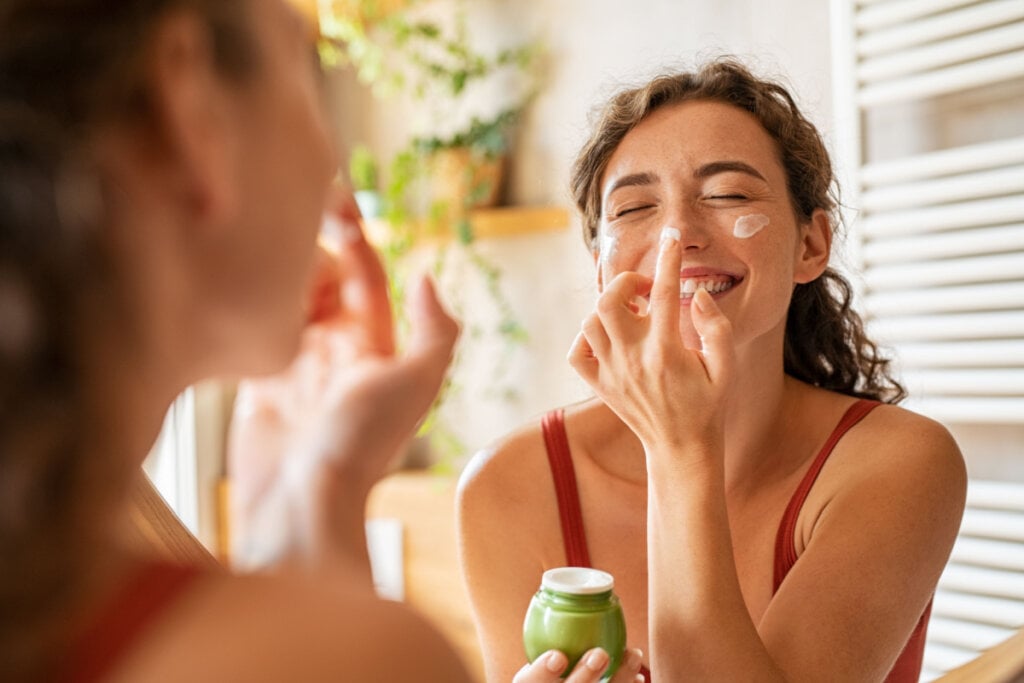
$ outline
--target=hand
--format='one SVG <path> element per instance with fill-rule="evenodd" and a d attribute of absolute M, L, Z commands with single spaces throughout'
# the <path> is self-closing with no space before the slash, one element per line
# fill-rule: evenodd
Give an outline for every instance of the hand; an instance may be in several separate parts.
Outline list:
<path fill-rule="evenodd" d="M 566 680 L 560 677 L 568 664 L 568 659 L 562 652 L 551 650 L 541 655 L 532 663 L 526 665 L 518 671 L 513 679 L 513 683 L 554 683 L 564 681 L 568 683 L 588 683 L 600 681 L 609 661 L 608 653 L 599 648 L 595 648 L 585 653 Z M 623 660 L 615 674 L 607 683 L 643 683 L 643 676 L 639 673 L 642 662 L 642 652 L 638 649 L 626 650 Z"/>
<path fill-rule="evenodd" d="M 423 280 L 410 297 L 412 332 L 405 355 L 396 355 L 386 276 L 376 254 L 362 236 L 354 203 L 347 196 L 332 219 L 341 242 L 337 255 L 321 249 L 308 303 L 309 321 L 298 357 L 282 375 L 240 383 L 229 438 L 228 460 L 231 473 L 233 559 L 241 566 L 261 566 L 289 554 L 311 559 L 361 552 L 364 498 L 406 444 L 439 391 L 458 335 L 458 325 L 442 308 L 429 281 Z"/>
<path fill-rule="evenodd" d="M 698 441 L 720 440 L 724 422 L 724 411 L 735 360 L 731 325 L 707 291 L 697 291 L 690 306 L 693 327 L 701 339 L 701 349 L 685 349 L 680 333 L 679 273 L 682 255 L 678 237 L 663 235 L 654 280 L 634 272 L 621 273 L 613 279 L 598 300 L 595 312 L 586 318 L 569 354 L 570 364 L 601 398 L 635 433 L 648 450 L 655 444 L 677 446 Z M 640 313 L 633 299 L 650 294 L 650 307 L 646 313 Z"/>

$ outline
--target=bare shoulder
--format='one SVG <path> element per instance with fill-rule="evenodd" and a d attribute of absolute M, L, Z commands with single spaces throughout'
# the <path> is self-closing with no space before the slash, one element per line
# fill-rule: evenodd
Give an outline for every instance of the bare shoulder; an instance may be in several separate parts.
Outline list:
<path fill-rule="evenodd" d="M 916 481 L 927 481 L 934 485 L 944 485 L 956 488 L 966 487 L 966 471 L 961 451 L 949 431 L 939 422 L 897 406 L 881 405 L 872 411 L 863 421 L 859 429 L 852 430 L 848 439 L 850 448 L 855 449 L 870 472 L 881 475 L 898 474 Z"/>
<path fill-rule="evenodd" d="M 537 419 L 500 439 L 476 453 L 467 464 L 460 477 L 457 495 L 457 508 L 476 514 L 491 509 L 508 511 L 513 508 L 530 504 L 537 496 L 537 481 L 550 477 L 545 452 L 541 421 Z"/>
<path fill-rule="evenodd" d="M 267 681 L 296 680 L 337 680 L 386 681 L 423 680 L 470 681 L 469 675 L 450 645 L 428 622 L 404 604 L 381 600 L 367 590 L 355 589 L 341 577 L 287 575 L 279 576 L 227 576 L 207 579 L 180 602 L 141 644 L 118 680 Z"/>
<path fill-rule="evenodd" d="M 914 519 L 931 525 L 935 532 L 952 539 L 958 529 L 966 498 L 967 473 L 961 451 L 949 431 L 941 424 L 927 417 L 894 405 L 879 405 L 841 439 L 822 474 L 822 485 L 819 491 L 812 490 L 822 509 L 831 503 L 849 503 L 837 509 L 871 510 L 873 514 L 886 512 L 893 520 L 901 519 L 908 524 Z"/>

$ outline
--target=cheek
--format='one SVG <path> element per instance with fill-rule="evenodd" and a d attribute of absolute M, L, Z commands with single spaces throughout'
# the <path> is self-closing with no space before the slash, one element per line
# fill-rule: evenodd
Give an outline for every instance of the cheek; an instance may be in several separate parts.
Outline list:
<path fill-rule="evenodd" d="M 598 258 L 598 266 L 602 272 L 605 284 L 618 273 L 626 271 L 632 271 L 644 273 L 649 275 L 653 273 L 657 246 L 656 241 L 647 237 L 638 237 L 634 235 L 624 235 L 618 236 L 613 235 L 602 238 L 600 245 L 601 249 Z"/>

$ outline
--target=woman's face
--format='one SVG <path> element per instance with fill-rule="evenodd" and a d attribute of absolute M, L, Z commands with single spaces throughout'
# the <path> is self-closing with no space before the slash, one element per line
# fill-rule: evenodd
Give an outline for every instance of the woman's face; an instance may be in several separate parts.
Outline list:
<path fill-rule="evenodd" d="M 299 333 L 305 321 L 304 298 L 311 276 L 316 237 L 337 163 L 328 129 L 310 28 L 292 6 L 282 0 L 250 0 L 251 24 L 259 51 L 252 79 L 241 86 L 235 102 L 237 135 L 239 143 L 237 173 L 239 208 L 231 242 L 224 245 L 224 279 L 235 278 L 228 303 L 250 347 L 255 339 L 268 339 L 269 348 L 257 367 L 244 369 L 250 372 L 279 367 L 290 359 L 297 347 Z"/>
<path fill-rule="evenodd" d="M 652 276 L 661 232 L 668 225 L 680 230 L 683 255 L 680 277 L 681 334 L 687 347 L 700 348 L 688 311 L 695 288 L 707 288 L 732 323 L 740 345 L 774 331 L 781 342 L 793 285 L 815 279 L 827 265 L 829 242 L 827 218 L 820 211 L 807 224 L 798 224 L 788 191 L 785 174 L 774 141 L 750 112 L 719 102 L 699 100 L 660 107 L 626 135 L 611 157 L 601 182 L 601 212 L 595 256 L 600 287 L 625 270 Z"/>

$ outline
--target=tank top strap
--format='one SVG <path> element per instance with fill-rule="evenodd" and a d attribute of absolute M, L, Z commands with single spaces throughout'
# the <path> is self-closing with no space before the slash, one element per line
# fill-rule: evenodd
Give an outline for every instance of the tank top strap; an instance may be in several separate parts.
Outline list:
<path fill-rule="evenodd" d="M 775 546 L 773 581 L 773 594 L 777 591 L 783 580 L 797 560 L 794 537 L 798 517 L 804 503 L 812 487 L 836 445 L 845 434 L 879 404 L 878 400 L 860 399 L 848 408 L 813 461 L 791 498 L 784 513 L 778 529 Z"/>
<path fill-rule="evenodd" d="M 202 576 L 212 573 L 208 569 L 153 561 L 145 565 L 131 577 L 76 641 L 57 681 L 64 683 L 91 683 L 104 680 L 145 630 L 191 586 Z"/>
<path fill-rule="evenodd" d="M 542 429 L 548 459 L 555 488 L 567 565 L 572 566 L 587 567 L 591 566 L 584 528 L 578 489 L 564 422 L 564 410 L 558 409 L 546 414 L 542 420 Z"/>

